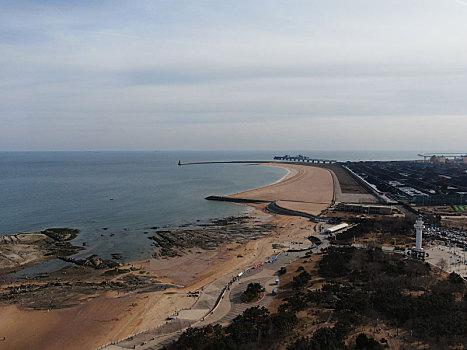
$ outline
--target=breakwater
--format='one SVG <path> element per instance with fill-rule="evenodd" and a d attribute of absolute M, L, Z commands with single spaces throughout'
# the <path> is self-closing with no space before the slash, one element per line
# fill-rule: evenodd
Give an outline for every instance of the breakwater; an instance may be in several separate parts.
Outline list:
<path fill-rule="evenodd" d="M 283 162 L 278 162 L 261 160 L 259 161 L 246 160 L 230 161 L 208 161 L 192 162 L 188 162 L 184 163 L 179 160 L 178 164 L 179 166 L 188 165 L 210 164 L 256 164 L 277 163 L 285 163 Z"/>
<path fill-rule="evenodd" d="M 284 215 L 291 216 L 296 216 L 308 218 L 313 221 L 317 221 L 317 216 L 307 213 L 299 211 L 288 209 L 280 206 L 275 202 L 271 202 L 270 204 L 266 206 L 266 210 L 274 214 Z"/>
<path fill-rule="evenodd" d="M 243 198 L 235 198 L 223 196 L 209 196 L 204 199 L 209 200 L 221 201 L 239 203 L 269 203 L 272 201 L 264 200 L 249 199 Z"/>
<path fill-rule="evenodd" d="M 270 203 L 266 206 L 266 210 L 271 213 L 275 214 L 291 216 L 295 216 L 304 217 L 316 222 L 318 217 L 315 215 L 304 212 L 289 209 L 279 206 L 276 201 L 260 200 L 255 199 L 237 198 L 222 196 L 209 196 L 204 199 L 210 200 L 230 202 L 237 203 Z"/>

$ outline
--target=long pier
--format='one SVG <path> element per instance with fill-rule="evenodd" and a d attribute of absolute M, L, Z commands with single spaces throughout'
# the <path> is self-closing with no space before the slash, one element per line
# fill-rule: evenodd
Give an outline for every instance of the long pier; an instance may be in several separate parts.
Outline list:
<path fill-rule="evenodd" d="M 280 164 L 286 162 L 297 163 L 328 164 L 333 164 L 339 162 L 335 160 L 317 159 L 307 158 L 309 157 L 301 158 L 289 157 L 287 158 L 283 157 L 279 157 L 275 156 L 273 160 L 256 160 L 258 161 L 250 160 L 224 161 L 211 161 L 189 162 L 181 162 L 179 159 L 178 166 L 189 165 L 216 164 L 259 164 L 276 163 Z"/>
<path fill-rule="evenodd" d="M 258 164 L 275 163 L 279 163 L 281 162 L 267 161 L 263 160 L 257 161 L 249 160 L 229 161 L 210 161 L 192 162 L 188 162 L 184 163 L 179 160 L 178 164 L 179 166 L 186 165 L 210 164 Z"/>
<path fill-rule="evenodd" d="M 330 164 L 337 163 L 337 160 L 333 160 L 323 159 L 312 158 L 305 156 L 300 155 L 296 156 L 285 155 L 283 156 L 274 156 L 274 160 L 278 160 L 295 162 L 314 163 Z"/>

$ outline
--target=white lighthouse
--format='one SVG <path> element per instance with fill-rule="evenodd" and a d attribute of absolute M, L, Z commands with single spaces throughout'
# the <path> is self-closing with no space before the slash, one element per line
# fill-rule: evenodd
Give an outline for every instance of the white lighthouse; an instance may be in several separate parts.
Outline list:
<path fill-rule="evenodd" d="M 422 217 L 420 216 L 414 225 L 414 227 L 416 231 L 416 246 L 412 248 L 410 252 L 409 253 L 412 257 L 424 260 L 428 255 L 423 251 L 422 244 L 422 232 L 424 227 Z"/>
<path fill-rule="evenodd" d="M 420 216 L 414 225 L 414 227 L 416 231 L 416 246 L 414 249 L 414 250 L 419 251 L 423 251 L 422 244 L 422 231 L 424 227 L 422 217 Z"/>

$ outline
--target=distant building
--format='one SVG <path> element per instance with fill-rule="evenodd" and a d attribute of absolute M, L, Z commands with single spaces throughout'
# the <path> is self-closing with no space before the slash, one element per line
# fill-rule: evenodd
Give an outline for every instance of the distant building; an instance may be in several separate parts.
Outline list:
<path fill-rule="evenodd" d="M 439 195 L 415 195 L 412 200 L 414 204 L 421 206 L 433 206 L 456 205 L 462 205 L 466 204 L 466 199 L 464 193 L 451 193 L 453 194 Z"/>
<path fill-rule="evenodd" d="M 446 157 L 444 156 L 439 156 L 433 155 L 430 159 L 431 162 L 434 163 L 446 163 Z"/>
<path fill-rule="evenodd" d="M 337 207 L 338 211 L 354 213 L 362 214 L 379 215 L 391 215 L 393 212 L 393 206 L 376 205 L 368 204 L 369 205 L 363 204 L 341 203 Z"/>

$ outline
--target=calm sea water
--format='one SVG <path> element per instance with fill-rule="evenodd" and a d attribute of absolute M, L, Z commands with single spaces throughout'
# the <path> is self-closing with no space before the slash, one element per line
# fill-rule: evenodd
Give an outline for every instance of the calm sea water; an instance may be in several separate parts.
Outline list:
<path fill-rule="evenodd" d="M 147 233 L 150 227 L 174 227 L 181 224 L 244 213 L 248 208 L 240 205 L 203 200 L 206 196 L 214 194 L 221 195 L 233 193 L 274 183 L 287 174 L 283 168 L 235 164 L 222 164 L 178 166 L 177 162 L 225 160 L 270 160 L 276 154 L 282 154 L 287 152 L 0 152 L 0 235 L 37 231 L 49 227 L 72 227 L 80 229 L 81 233 L 74 242 L 79 245 L 86 241 L 88 249 L 78 255 L 98 254 L 107 258 L 112 253 L 120 253 L 128 260 L 148 257 L 151 251 Z M 393 159 L 416 159 L 416 152 L 303 152 L 302 154 L 316 157 L 340 160 Z"/>

